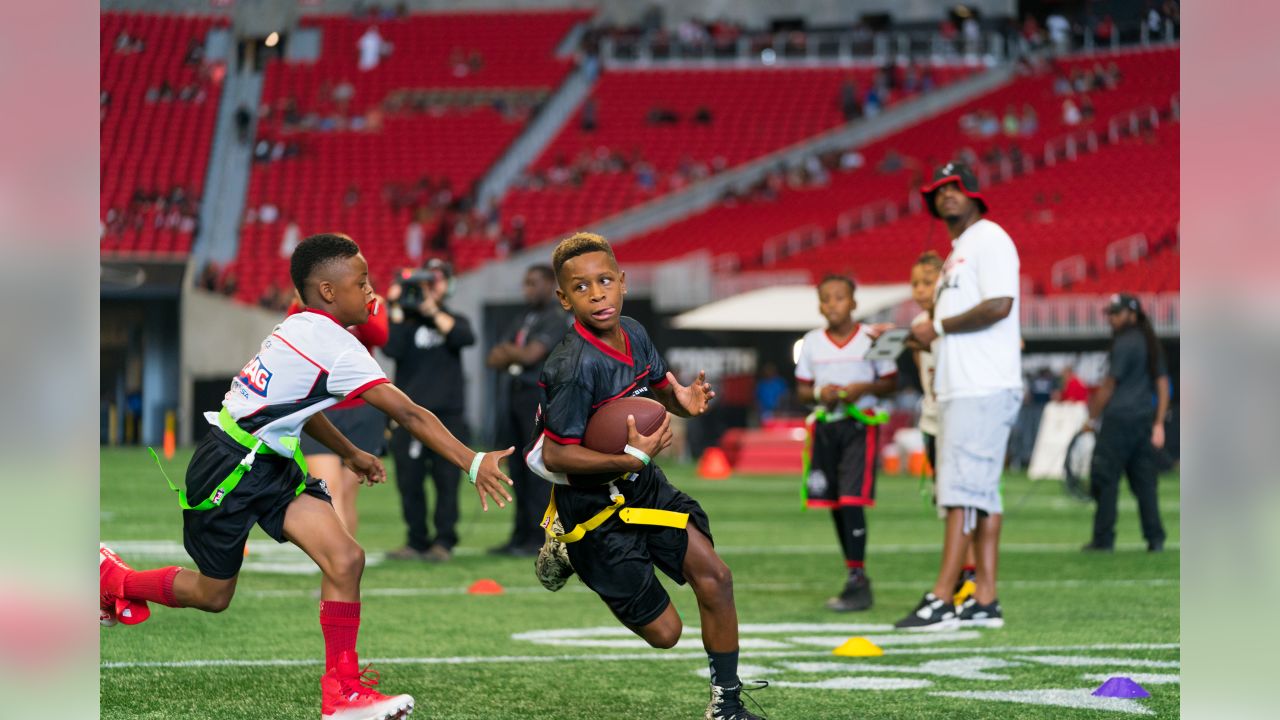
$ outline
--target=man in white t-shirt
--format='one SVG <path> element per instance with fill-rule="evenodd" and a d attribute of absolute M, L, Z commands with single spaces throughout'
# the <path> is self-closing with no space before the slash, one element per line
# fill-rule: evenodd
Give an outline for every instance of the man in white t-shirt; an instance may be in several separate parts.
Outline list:
<path fill-rule="evenodd" d="M 913 337 L 935 351 L 935 391 L 939 404 L 940 430 L 938 438 L 937 501 L 947 512 L 942 568 L 934 588 L 897 626 L 918 628 L 963 625 L 998 627 L 1004 625 L 995 589 L 999 538 L 1002 514 L 1000 479 L 1009 434 L 1021 403 L 1022 390 L 1019 315 L 1019 258 L 1011 238 L 999 225 L 983 218 L 987 208 L 971 169 L 957 161 L 941 167 L 922 190 L 928 210 L 945 223 L 954 244 L 937 285 L 933 320 L 921 320 L 912 326 Z M 949 596 L 971 538 L 976 547 L 977 563 L 974 595 L 957 608 Z"/>

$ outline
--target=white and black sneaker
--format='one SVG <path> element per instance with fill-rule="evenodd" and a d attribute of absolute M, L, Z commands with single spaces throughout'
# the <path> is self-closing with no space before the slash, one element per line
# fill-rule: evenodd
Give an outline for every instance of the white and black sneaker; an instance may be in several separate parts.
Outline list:
<path fill-rule="evenodd" d="M 542 547 L 538 552 L 534 563 L 536 576 L 540 583 L 548 590 L 554 592 L 560 590 L 575 572 L 568 556 L 566 544 L 555 539 L 554 535 L 560 535 L 565 532 L 558 516 L 554 520 L 550 529 L 551 534 L 547 536 Z"/>
<path fill-rule="evenodd" d="M 958 609 L 958 621 L 961 626 L 969 627 L 1000 628 L 1004 626 L 1004 622 L 1001 609 L 998 600 L 993 600 L 990 604 L 984 605 L 978 603 L 974 598 L 970 596 Z"/>
<path fill-rule="evenodd" d="M 740 681 L 737 685 L 730 687 L 722 687 L 713 683 L 710 685 L 711 695 L 709 704 L 704 715 L 704 720 L 768 720 L 764 716 L 755 714 L 746 709 L 742 701 L 742 697 L 748 697 L 763 713 L 763 708 L 745 693 L 743 685 Z M 752 684 L 750 690 L 760 690 L 768 687 L 768 681 L 757 681 Z"/>
<path fill-rule="evenodd" d="M 925 594 L 916 609 L 894 624 L 894 628 L 927 631 L 951 630 L 959 626 L 955 606 L 930 592 Z"/>

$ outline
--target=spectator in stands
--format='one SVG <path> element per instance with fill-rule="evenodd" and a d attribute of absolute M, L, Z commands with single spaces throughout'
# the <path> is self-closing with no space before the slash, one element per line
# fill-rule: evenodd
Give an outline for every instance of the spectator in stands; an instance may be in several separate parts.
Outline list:
<path fill-rule="evenodd" d="M 344 79 L 333 87 L 331 94 L 332 100 L 340 112 L 345 112 L 354 96 L 355 92 L 354 86 L 348 80 Z"/>
<path fill-rule="evenodd" d="M 1075 102 L 1069 96 L 1063 100 L 1062 107 L 1062 123 L 1070 127 L 1078 126 L 1081 123 L 1082 117 L 1081 111 Z"/>
<path fill-rule="evenodd" d="M 246 104 L 242 104 L 236 109 L 234 118 L 237 132 L 237 137 L 242 144 L 248 144 L 250 140 L 250 132 L 253 120 L 253 115 L 251 110 Z"/>
<path fill-rule="evenodd" d="M 276 222 L 279 217 L 279 211 L 277 206 L 272 203 L 268 202 L 263 204 L 259 207 L 257 215 L 259 222 L 266 224 L 271 224 Z"/>
<path fill-rule="evenodd" d="M 1096 41 L 1101 45 L 1107 45 L 1111 43 L 1115 32 L 1115 27 L 1114 22 L 1111 16 L 1108 14 L 1102 17 L 1095 26 L 1094 30 Z"/>
<path fill-rule="evenodd" d="M 1003 131 L 1006 137 L 1016 137 L 1020 132 L 1020 118 L 1014 105 L 1011 104 L 1006 107 L 1002 122 Z"/>
<path fill-rule="evenodd" d="M 1057 53 L 1066 53 L 1070 48 L 1070 42 L 1071 24 L 1062 14 L 1055 12 L 1047 17 L 1046 23 L 1049 39 Z"/>
<path fill-rule="evenodd" d="M 184 57 L 183 64 L 185 65 L 198 67 L 203 63 L 204 55 L 204 43 L 202 39 L 198 38 L 193 38 L 189 41 L 187 50 Z"/>
<path fill-rule="evenodd" d="M 583 132 L 594 132 L 597 127 L 597 106 L 594 98 L 589 98 L 584 105 L 580 121 L 580 127 Z"/>
<path fill-rule="evenodd" d="M 354 184 L 350 184 L 346 189 L 343 195 L 342 201 L 344 206 L 349 208 L 357 205 L 360 197 L 360 192 L 358 186 Z"/>
<path fill-rule="evenodd" d="M 360 37 L 357 42 L 358 54 L 358 69 L 362 72 L 367 72 L 376 68 L 383 57 L 391 53 L 391 45 L 385 42 L 376 26 L 370 26 Z"/>
<path fill-rule="evenodd" d="M 1055 95 L 1060 96 L 1070 95 L 1073 91 L 1069 77 L 1060 70 L 1055 75 L 1053 82 L 1053 91 Z"/>
<path fill-rule="evenodd" d="M 694 124 L 709 125 L 713 122 L 713 115 L 711 110 L 705 105 L 700 105 L 695 110 L 693 117 Z"/>
<path fill-rule="evenodd" d="M 1026 137 L 1034 136 L 1039 130 L 1038 114 L 1032 104 L 1026 103 L 1023 107 L 1019 125 L 1021 134 Z"/>
<path fill-rule="evenodd" d="M 863 114 L 863 110 L 856 85 L 851 79 L 847 79 L 841 84 L 840 97 L 840 105 L 842 113 L 846 122 L 852 122 L 861 118 Z"/>
<path fill-rule="evenodd" d="M 452 283 L 452 266 L 435 258 L 424 266 L 426 277 L 422 282 L 399 279 L 388 291 L 390 335 L 384 352 L 396 361 L 395 382 L 414 402 L 433 412 L 450 431 L 464 442 L 469 433 L 465 419 L 465 383 L 460 352 L 476 342 L 470 321 L 446 306 Z M 457 542 L 459 468 L 423 445 L 402 428 L 393 431 L 392 444 L 403 517 L 408 529 L 407 545 L 388 554 L 388 558 L 445 562 L 452 558 L 452 550 Z M 436 491 L 436 506 L 433 518 L 435 537 L 429 536 L 424 479 L 429 471 Z"/>
<path fill-rule="evenodd" d="M 880 113 L 884 106 L 886 99 L 881 90 L 878 86 L 873 85 L 867 92 L 863 102 L 863 112 L 866 117 L 875 117 Z"/>
<path fill-rule="evenodd" d="M 294 218 L 290 217 L 283 233 L 279 251 L 281 257 L 287 259 L 292 257 L 294 251 L 302 239 L 301 229 Z"/>
<path fill-rule="evenodd" d="M 1128 294 L 1113 295 L 1106 311 L 1113 330 L 1107 375 L 1090 404 L 1089 417 L 1084 429 L 1097 435 L 1090 471 L 1090 486 L 1096 505 L 1092 539 L 1082 550 L 1110 552 L 1114 547 L 1119 481 L 1122 471 L 1128 474 L 1130 487 L 1137 499 L 1143 534 L 1151 552 L 1163 551 L 1165 536 L 1158 509 L 1156 452 L 1165 445 L 1165 420 L 1169 399 L 1169 380 L 1162 351 L 1154 330 L 1138 299 Z"/>
<path fill-rule="evenodd" d="M 1095 110 L 1094 103 L 1088 95 L 1082 95 L 1079 104 L 1080 114 L 1083 122 L 1087 123 L 1092 122 L 1095 116 Z"/>
<path fill-rule="evenodd" d="M 1000 123 L 999 118 L 995 113 L 988 110 L 984 110 L 979 113 L 978 135 L 982 138 L 992 138 L 999 134 L 1000 128 Z"/>
<path fill-rule="evenodd" d="M 487 356 L 486 365 L 496 371 L 498 380 L 498 444 L 523 448 L 534 436 L 540 390 L 538 384 L 543 362 L 549 353 L 563 338 L 571 320 L 556 299 L 556 277 L 550 265 L 535 265 L 528 268 L 523 278 L 523 295 L 526 307 L 505 330 Z M 525 465 L 522 453 L 510 455 L 508 473 L 513 481 L 516 498 L 514 525 L 510 538 L 503 545 L 490 549 L 491 554 L 531 557 L 537 555 L 545 537 L 540 521 L 549 501 L 551 485 L 535 475 Z"/>
<path fill-rule="evenodd" d="M 424 250 L 425 232 L 420 216 L 415 218 L 406 226 L 405 239 L 405 250 L 406 256 L 412 264 L 416 266 L 421 263 Z"/>
<path fill-rule="evenodd" d="M 950 162 L 937 170 L 931 183 L 920 188 L 929 213 L 943 221 L 954 244 L 939 280 L 933 318 L 913 323 L 911 333 L 922 346 L 931 348 L 936 360 L 934 389 L 939 405 L 937 505 L 947 509 L 942 565 L 934 587 L 896 627 L 945 627 L 958 619 L 996 628 L 1004 624 L 996 593 L 996 579 L 1003 508 L 1000 492 L 1000 480 L 1010 432 L 1021 405 L 1023 390 L 1018 303 L 1020 289 L 1018 252 L 1011 238 L 1000 226 L 982 217 L 989 210 L 970 167 Z M 969 542 L 975 544 L 977 563 L 975 594 L 956 607 L 952 598 Z"/>

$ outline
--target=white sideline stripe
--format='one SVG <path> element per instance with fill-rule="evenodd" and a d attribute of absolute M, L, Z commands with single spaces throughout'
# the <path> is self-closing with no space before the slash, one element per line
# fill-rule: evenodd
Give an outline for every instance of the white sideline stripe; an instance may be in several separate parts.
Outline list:
<path fill-rule="evenodd" d="M 649 652 L 638 653 L 512 656 L 469 656 L 425 658 L 367 658 L 366 662 L 388 665 L 455 665 L 505 663 L 539 663 L 585 661 L 661 661 L 706 660 L 705 652 Z M 946 648 L 885 648 L 886 655 L 1057 652 L 1105 650 L 1166 650 L 1177 649 L 1181 646 L 1176 643 L 1163 644 L 1106 644 L 1063 646 L 958 647 Z M 323 664 L 321 659 L 215 659 L 172 661 L 102 662 L 100 669 L 163 668 L 249 667 L 306 666 Z M 751 654 L 753 659 L 767 657 L 790 658 L 831 658 L 830 651 L 762 651 Z"/>
<path fill-rule="evenodd" d="M 1128 673 L 1123 675 L 1136 683 L 1143 684 L 1180 684 L 1180 675 L 1176 674 L 1150 673 Z M 1102 683 L 1116 676 L 1115 674 L 1099 673 L 1091 673 L 1082 676 L 1084 679 Z"/>
<path fill-rule="evenodd" d="M 1145 579 L 1084 580 L 1002 580 L 999 586 L 1010 588 L 1070 589 L 1084 587 L 1158 587 L 1179 585 L 1180 580 L 1175 578 L 1151 578 Z M 362 588 L 361 593 L 366 596 L 403 597 L 434 596 L 452 596 L 468 594 L 468 587 L 432 587 L 412 588 L 406 587 Z M 740 583 L 735 583 L 735 588 L 740 591 L 798 591 L 829 588 L 830 583 Z M 315 595 L 315 589 L 279 589 L 275 590 L 239 590 L 236 597 L 277 598 L 309 597 Z M 918 589 L 925 586 L 921 582 L 905 581 L 875 581 L 875 587 L 883 589 Z M 536 594 L 548 592 L 540 586 L 504 586 L 504 592 L 514 594 Z M 564 587 L 560 592 L 587 593 L 592 592 L 580 583 Z"/>

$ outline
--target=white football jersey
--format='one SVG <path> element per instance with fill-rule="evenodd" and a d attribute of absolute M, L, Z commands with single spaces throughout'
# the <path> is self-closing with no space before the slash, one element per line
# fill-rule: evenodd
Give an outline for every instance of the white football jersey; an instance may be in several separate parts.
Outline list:
<path fill-rule="evenodd" d="M 388 381 L 384 372 L 360 341 L 328 313 L 308 308 L 284 319 L 263 342 L 259 351 L 232 381 L 223 403 L 240 427 L 256 436 L 278 453 L 293 455 L 280 441 L 285 437 L 298 437 L 309 418 L 348 397 L 355 397 L 374 386 Z M 217 426 L 217 413 L 205 413 L 206 419 Z"/>
<path fill-rule="evenodd" d="M 863 325 L 857 325 L 852 335 L 842 344 L 836 344 L 826 329 L 817 329 L 810 331 L 804 336 L 795 373 L 797 380 L 814 383 L 815 390 L 826 385 L 846 385 L 857 382 L 871 382 L 897 373 L 896 362 L 885 360 L 873 361 L 863 358 L 873 342 Z M 878 398 L 865 394 L 855 403 L 860 409 L 875 408 Z M 840 402 L 834 410 L 837 415 L 844 412 L 844 404 Z"/>

